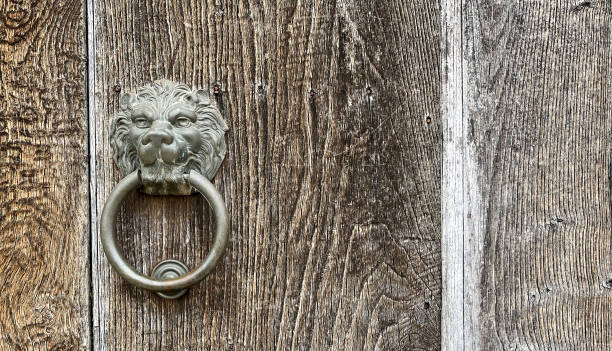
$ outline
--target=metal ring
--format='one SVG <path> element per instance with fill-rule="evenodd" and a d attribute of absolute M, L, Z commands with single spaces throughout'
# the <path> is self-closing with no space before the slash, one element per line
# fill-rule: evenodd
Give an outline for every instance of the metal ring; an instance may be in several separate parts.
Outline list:
<path fill-rule="evenodd" d="M 199 282 L 209 274 L 222 256 L 228 243 L 229 217 L 226 207 L 221 196 L 214 186 L 206 177 L 192 170 L 186 177 L 189 183 L 205 197 L 211 207 L 216 220 L 215 237 L 211 250 L 201 265 L 187 274 L 169 280 L 157 280 L 137 272 L 133 266 L 128 263 L 117 247 L 115 224 L 117 213 L 123 200 L 129 193 L 142 185 L 138 171 L 134 171 L 119 182 L 106 201 L 101 217 L 100 228 L 102 245 L 107 258 L 113 268 L 125 279 L 130 283 L 138 287 L 159 292 L 170 292 L 186 288 Z"/>

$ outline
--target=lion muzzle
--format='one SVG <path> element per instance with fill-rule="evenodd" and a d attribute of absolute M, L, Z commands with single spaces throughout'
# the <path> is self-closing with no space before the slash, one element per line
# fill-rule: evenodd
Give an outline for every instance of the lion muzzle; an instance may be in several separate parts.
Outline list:
<path fill-rule="evenodd" d="M 143 135 L 138 149 L 138 153 L 142 167 L 146 167 L 155 164 L 158 160 L 170 165 L 176 163 L 179 151 L 175 135 L 169 128 L 151 128 L 148 132 Z"/>
<path fill-rule="evenodd" d="M 145 193 L 172 194 L 181 193 L 187 193 L 191 191 L 184 178 L 186 162 L 179 156 L 186 154 L 180 150 L 186 147 L 179 139 L 170 126 L 165 123 L 159 123 L 155 122 L 151 127 L 141 138 L 137 148 L 139 160 L 141 167 L 141 177 L 143 184 Z"/>

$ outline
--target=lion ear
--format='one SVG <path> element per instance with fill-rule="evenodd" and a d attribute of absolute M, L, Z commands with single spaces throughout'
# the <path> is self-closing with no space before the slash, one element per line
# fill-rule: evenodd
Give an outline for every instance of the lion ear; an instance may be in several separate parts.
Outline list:
<path fill-rule="evenodd" d="M 136 94 L 130 93 L 126 93 L 121 95 L 120 100 L 120 108 L 125 111 L 127 110 L 131 110 L 133 105 L 136 100 Z"/>
<path fill-rule="evenodd" d="M 199 90 L 198 90 L 193 93 L 194 97 L 198 103 L 203 104 L 207 106 L 211 104 L 210 97 L 207 91 L 201 89 Z"/>
<path fill-rule="evenodd" d="M 197 90 L 189 93 L 184 97 L 185 101 L 189 103 L 195 105 L 193 106 L 202 105 L 206 106 L 210 105 L 210 99 L 208 95 L 205 91 L 201 90 Z"/>

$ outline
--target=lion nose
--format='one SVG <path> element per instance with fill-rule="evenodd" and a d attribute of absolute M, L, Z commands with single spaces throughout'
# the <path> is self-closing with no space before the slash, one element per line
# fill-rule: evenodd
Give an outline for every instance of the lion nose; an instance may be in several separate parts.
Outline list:
<path fill-rule="evenodd" d="M 174 140 L 173 136 L 169 133 L 163 130 L 152 130 L 148 132 L 142 139 L 142 144 L 147 145 L 151 143 L 157 145 L 168 144 L 168 145 L 172 144 Z"/>

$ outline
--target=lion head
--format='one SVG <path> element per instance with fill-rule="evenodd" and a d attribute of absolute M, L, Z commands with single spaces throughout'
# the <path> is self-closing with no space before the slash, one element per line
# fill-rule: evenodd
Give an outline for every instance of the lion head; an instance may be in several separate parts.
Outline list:
<path fill-rule="evenodd" d="M 225 156 L 226 148 L 224 135 L 228 128 L 213 100 L 209 96 L 204 90 L 191 90 L 187 85 L 174 83 L 166 80 L 159 80 L 146 87 L 141 88 L 135 93 L 124 93 L 120 99 L 120 110 L 112 121 L 110 140 L 116 163 L 124 175 L 140 169 L 144 192 L 159 195 L 174 194 L 179 195 L 190 194 L 192 190 L 185 180 L 184 174 L 194 169 L 212 180 Z"/>

